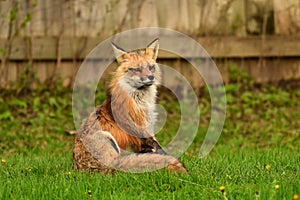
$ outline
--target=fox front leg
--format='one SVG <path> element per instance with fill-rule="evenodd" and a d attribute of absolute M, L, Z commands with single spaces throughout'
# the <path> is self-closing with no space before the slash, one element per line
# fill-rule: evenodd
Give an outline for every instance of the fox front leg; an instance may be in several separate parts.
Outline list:
<path fill-rule="evenodd" d="M 163 154 L 167 154 L 160 145 L 155 139 L 156 138 L 150 137 L 149 138 L 145 138 L 141 139 L 143 140 L 142 148 L 140 152 L 138 153 L 152 153 Z"/>

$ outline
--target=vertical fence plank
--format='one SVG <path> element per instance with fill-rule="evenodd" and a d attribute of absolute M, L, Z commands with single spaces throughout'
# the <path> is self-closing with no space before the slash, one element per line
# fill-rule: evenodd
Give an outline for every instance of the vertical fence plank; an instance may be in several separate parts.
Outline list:
<path fill-rule="evenodd" d="M 47 30 L 45 22 L 46 22 L 47 18 L 46 13 L 47 15 L 46 8 L 47 10 L 46 4 L 46 0 L 38 0 L 40 1 L 36 1 L 36 2 L 33 6 L 30 13 L 32 18 L 30 22 L 30 24 L 32 28 L 32 32 L 33 36 L 42 36 L 46 35 L 47 32 L 45 31 Z"/>
<path fill-rule="evenodd" d="M 300 32 L 300 1 L 298 0 L 284 0 L 286 1 L 278 0 L 274 0 L 274 10 L 275 26 L 275 30 L 276 34 L 286 35 L 293 34 L 299 34 Z"/>
<path fill-rule="evenodd" d="M 196 35 L 203 30 L 200 30 L 201 11 L 201 8 L 200 1 L 196 0 L 191 0 L 189 1 L 188 2 L 187 8 L 188 20 L 188 26 L 187 31 L 188 29 L 188 34 Z"/>
<path fill-rule="evenodd" d="M 10 1 L 1 1 L 0 4 L 0 37 L 6 38 L 8 35 L 9 19 L 10 12 L 12 7 L 12 2 Z"/>
<path fill-rule="evenodd" d="M 156 3 L 158 1 L 152 0 L 148 0 L 144 2 L 141 9 L 139 20 L 139 25 L 137 26 L 141 27 L 145 26 L 146 27 L 157 27 L 158 25 L 158 17 Z"/>

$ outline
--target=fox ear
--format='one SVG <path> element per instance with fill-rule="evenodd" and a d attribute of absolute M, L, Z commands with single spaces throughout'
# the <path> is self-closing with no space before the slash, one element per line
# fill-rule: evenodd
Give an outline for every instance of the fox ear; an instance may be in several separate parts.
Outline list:
<path fill-rule="evenodd" d="M 157 37 L 156 39 L 151 42 L 151 43 L 147 45 L 146 50 L 146 54 L 152 58 L 152 59 L 156 60 L 158 55 L 159 45 L 159 40 Z"/>
<path fill-rule="evenodd" d="M 123 55 L 127 53 L 125 50 L 119 47 L 114 43 L 112 41 L 111 45 L 112 43 L 112 46 L 114 53 L 116 59 L 118 63 L 121 63 L 123 59 Z"/>

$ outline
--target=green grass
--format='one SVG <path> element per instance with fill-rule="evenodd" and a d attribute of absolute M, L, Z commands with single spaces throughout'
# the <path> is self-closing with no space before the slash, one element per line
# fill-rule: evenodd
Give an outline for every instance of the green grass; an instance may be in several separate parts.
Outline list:
<path fill-rule="evenodd" d="M 0 165 L 0 199 L 185 199 L 293 199 L 294 194 L 300 195 L 300 101 L 300 88 L 279 88 L 267 85 L 257 87 L 244 75 L 236 74 L 233 68 L 231 82 L 226 86 L 227 96 L 227 113 L 225 125 L 221 137 L 213 150 L 207 157 L 200 159 L 198 155 L 210 118 L 210 100 L 205 89 L 199 101 L 201 112 L 199 131 L 192 145 L 181 158 L 188 171 L 188 175 L 173 174 L 162 170 L 149 173 L 135 174 L 119 172 L 113 175 L 104 176 L 97 173 L 93 174 L 73 171 L 71 159 L 73 136 L 68 135 L 64 131 L 74 129 L 71 107 L 72 90 L 56 86 L 50 89 L 41 85 L 35 90 L 0 90 L 0 157 L 3 161 Z M 167 144 L 175 134 L 180 120 L 178 104 L 170 97 L 169 93 L 161 92 L 159 100 L 168 112 L 168 120 L 163 130 L 158 135 L 159 141 L 163 144 Z M 104 98 L 104 92 L 98 92 L 97 97 L 100 103 Z M 225 194 L 220 191 L 220 186 L 225 186 Z M 270 170 L 265 169 L 267 165 L 271 166 Z"/>
<path fill-rule="evenodd" d="M 100 174 L 92 174 L 72 171 L 70 159 L 71 154 L 67 153 L 56 157 L 43 153 L 38 155 L 32 154 L 27 155 L 19 154 L 7 158 L 6 163 L 1 165 L 0 170 L 1 181 L 0 186 L 0 198 L 3 199 L 181 199 L 185 198 L 194 199 L 225 199 L 218 187 L 225 186 L 226 197 L 229 199 L 255 199 L 255 195 L 259 193 L 259 199 L 292 199 L 293 194 L 299 194 L 300 188 L 300 156 L 293 151 L 276 149 L 277 150 L 267 150 L 239 152 L 223 152 L 222 154 L 214 153 L 206 158 L 202 159 L 195 155 L 184 155 L 182 159 L 189 171 L 188 175 L 181 175 L 171 174 L 163 171 L 140 174 L 118 173 L 114 175 L 104 176 Z M 265 165 L 270 165 L 272 169 L 266 170 Z M 275 185 L 279 185 L 279 189 L 275 189 Z"/>

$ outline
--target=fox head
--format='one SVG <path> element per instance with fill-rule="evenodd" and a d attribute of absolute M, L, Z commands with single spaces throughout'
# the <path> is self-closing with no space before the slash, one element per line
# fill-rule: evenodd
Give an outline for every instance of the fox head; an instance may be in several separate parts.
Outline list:
<path fill-rule="evenodd" d="M 156 62 L 159 46 L 158 39 L 153 40 L 145 49 L 138 50 L 130 52 L 127 52 L 113 43 L 112 45 L 116 59 L 118 63 L 118 67 L 116 72 L 115 77 L 112 82 L 112 87 L 118 84 L 126 90 L 130 89 L 137 90 L 146 89 L 153 85 L 157 85 L 160 80 L 160 70 Z"/>

